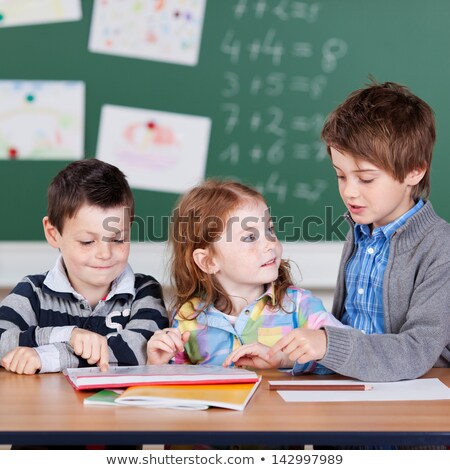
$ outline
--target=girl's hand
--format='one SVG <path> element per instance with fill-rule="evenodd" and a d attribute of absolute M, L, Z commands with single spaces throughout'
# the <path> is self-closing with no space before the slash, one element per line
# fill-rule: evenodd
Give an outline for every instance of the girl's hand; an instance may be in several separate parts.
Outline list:
<path fill-rule="evenodd" d="M 255 368 L 262 369 L 285 367 L 292 367 L 293 364 L 284 353 L 280 352 L 274 355 L 269 359 L 267 355 L 269 350 L 269 347 L 257 342 L 244 345 L 238 348 L 228 355 L 222 365 L 227 367 L 233 364 L 236 366 L 250 366 Z"/>
<path fill-rule="evenodd" d="M 156 365 L 168 363 L 176 354 L 183 351 L 184 347 L 190 336 L 190 332 L 188 331 L 181 334 L 179 330 L 175 328 L 171 328 L 167 329 L 156 331 L 147 343 L 147 364 Z"/>
<path fill-rule="evenodd" d="M 16 348 L 7 353 L 2 359 L 1 364 L 6 370 L 19 374 L 31 375 L 36 373 L 42 366 L 39 355 L 34 348 L 28 347 L 16 347 Z"/>
<path fill-rule="evenodd" d="M 296 328 L 281 339 L 268 351 L 267 360 L 271 360 L 271 358 L 276 356 L 281 352 L 287 355 L 290 360 L 299 363 L 306 363 L 310 361 L 319 361 L 325 356 L 327 349 L 327 338 L 324 330 L 313 330 L 301 328 Z"/>

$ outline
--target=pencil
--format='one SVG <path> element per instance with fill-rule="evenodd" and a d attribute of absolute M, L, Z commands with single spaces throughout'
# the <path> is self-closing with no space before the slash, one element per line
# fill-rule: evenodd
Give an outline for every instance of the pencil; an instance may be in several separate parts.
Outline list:
<path fill-rule="evenodd" d="M 329 384 L 325 385 L 317 384 L 303 384 L 293 382 L 292 384 L 269 384 L 269 390 L 279 390 L 312 391 L 365 391 L 370 390 L 373 388 L 367 385 L 357 384 L 339 384 L 333 385 Z"/>

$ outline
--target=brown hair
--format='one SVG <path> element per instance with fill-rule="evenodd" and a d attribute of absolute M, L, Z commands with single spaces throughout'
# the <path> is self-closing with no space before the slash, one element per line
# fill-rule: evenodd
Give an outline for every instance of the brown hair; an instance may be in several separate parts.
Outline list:
<path fill-rule="evenodd" d="M 434 145 L 436 136 L 434 114 L 430 106 L 412 93 L 407 87 L 391 82 L 379 84 L 374 81 L 366 87 L 355 91 L 328 116 L 322 131 L 322 138 L 326 144 L 330 155 L 330 146 L 355 158 L 367 161 L 389 173 L 396 180 L 402 182 L 411 170 L 426 169 L 425 175 L 412 191 L 412 198 L 428 197 L 430 190 L 430 170 Z"/>
<path fill-rule="evenodd" d="M 127 209 L 132 221 L 134 214 L 134 198 L 125 176 L 117 167 L 96 159 L 85 159 L 71 163 L 58 173 L 51 183 L 48 189 L 48 214 L 49 221 L 61 234 L 66 220 L 73 217 L 84 204 L 108 208 L 123 206 Z"/>
<path fill-rule="evenodd" d="M 170 239 L 172 250 L 171 274 L 175 290 L 175 311 L 179 310 L 181 306 L 194 297 L 200 297 L 205 305 L 218 304 L 225 313 L 230 313 L 232 309 L 232 304 L 229 297 L 214 275 L 206 273 L 199 268 L 194 260 L 193 253 L 197 248 L 214 250 L 214 243 L 225 232 L 228 215 L 245 201 L 261 201 L 265 203 L 263 196 L 251 187 L 232 181 L 222 181 L 210 179 L 193 188 L 180 199 L 172 215 Z M 285 260 L 281 260 L 278 279 L 274 282 L 275 292 L 275 302 L 273 306 L 281 308 L 284 295 L 287 289 L 292 283 L 289 263 Z"/>

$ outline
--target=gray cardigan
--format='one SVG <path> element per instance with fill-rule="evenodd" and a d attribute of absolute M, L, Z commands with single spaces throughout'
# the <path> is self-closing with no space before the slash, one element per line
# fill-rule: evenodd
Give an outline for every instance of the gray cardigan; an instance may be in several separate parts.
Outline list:
<path fill-rule="evenodd" d="M 384 277 L 383 292 L 383 303 L 386 334 L 366 335 L 359 330 L 325 327 L 328 340 L 327 353 L 320 363 L 338 373 L 366 381 L 392 381 L 417 378 L 433 367 L 450 367 L 450 224 L 436 215 L 430 202 L 426 202 L 423 208 L 409 219 L 392 236 L 388 261 Z M 346 294 L 345 283 L 345 266 L 355 250 L 353 221 L 348 217 L 351 226 L 343 250 L 332 312 L 338 319 L 342 318 Z"/>

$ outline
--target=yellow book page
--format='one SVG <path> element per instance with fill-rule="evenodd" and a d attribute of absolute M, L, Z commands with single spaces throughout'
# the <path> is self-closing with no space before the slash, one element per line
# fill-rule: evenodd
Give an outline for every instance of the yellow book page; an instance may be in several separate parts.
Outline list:
<path fill-rule="evenodd" d="M 260 377 L 257 383 L 241 384 L 180 385 L 148 386 L 137 386 L 129 387 L 120 397 L 117 402 L 122 404 L 127 403 L 133 404 L 133 401 L 144 402 L 147 398 L 150 402 L 155 399 L 165 399 L 181 403 L 184 401 L 197 401 L 210 406 L 235 407 L 242 407 L 255 391 L 260 382 Z"/>

